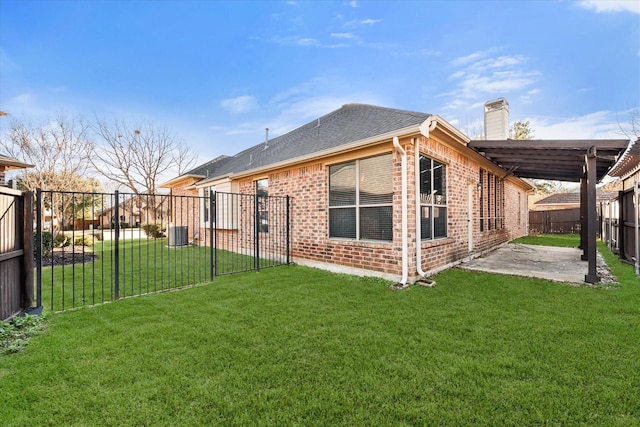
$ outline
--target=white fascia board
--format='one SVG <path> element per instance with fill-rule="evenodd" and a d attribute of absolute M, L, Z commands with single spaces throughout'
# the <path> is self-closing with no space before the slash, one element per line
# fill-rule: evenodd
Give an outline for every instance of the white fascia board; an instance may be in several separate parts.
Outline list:
<path fill-rule="evenodd" d="M 206 177 L 204 175 L 192 174 L 187 174 L 185 175 L 181 175 L 166 182 L 159 185 L 160 188 L 169 188 L 169 186 L 182 180 L 188 178 L 194 178 L 201 179 Z"/>
<path fill-rule="evenodd" d="M 429 138 L 430 127 L 435 121 L 436 125 L 433 129 L 441 125 L 448 132 L 452 134 L 463 142 L 460 146 L 459 150 L 466 155 L 477 161 L 481 165 L 488 169 L 494 169 L 506 172 L 506 171 L 473 149 L 468 147 L 468 143 L 470 142 L 470 138 L 456 128 L 448 122 L 438 115 L 432 115 L 421 124 L 419 128 L 422 135 Z M 531 191 L 535 188 L 532 183 L 524 179 L 511 175 L 506 178 L 517 182 L 528 191 Z"/>
<path fill-rule="evenodd" d="M 196 189 L 214 186 L 228 183 L 232 180 L 229 175 L 224 176 L 211 178 L 197 182 L 188 188 L 198 188 Z"/>
<path fill-rule="evenodd" d="M 454 135 L 462 141 L 466 146 L 471 139 L 463 133 L 454 126 L 438 115 L 432 115 L 425 120 L 420 126 L 420 131 L 423 136 L 428 137 L 429 135 L 427 130 L 431 124 L 435 121 L 437 125 L 442 125 L 446 130 Z"/>

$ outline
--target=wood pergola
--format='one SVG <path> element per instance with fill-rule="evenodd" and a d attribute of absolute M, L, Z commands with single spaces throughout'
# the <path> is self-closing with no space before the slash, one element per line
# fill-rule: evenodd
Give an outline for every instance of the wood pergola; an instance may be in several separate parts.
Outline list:
<path fill-rule="evenodd" d="M 522 178 L 577 182 L 581 184 L 580 201 L 582 222 L 581 231 L 581 239 L 582 259 L 588 261 L 589 266 L 585 281 L 593 284 L 600 280 L 596 268 L 596 238 L 597 222 L 596 199 L 596 184 L 604 178 L 627 148 L 630 140 L 606 140 L 486 140 L 470 141 L 468 145 L 507 171 L 506 176 L 513 175 Z"/>

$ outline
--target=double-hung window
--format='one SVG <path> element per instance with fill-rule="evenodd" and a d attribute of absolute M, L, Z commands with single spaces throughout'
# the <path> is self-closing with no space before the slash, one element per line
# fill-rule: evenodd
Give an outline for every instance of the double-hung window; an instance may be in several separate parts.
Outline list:
<path fill-rule="evenodd" d="M 259 232 L 263 233 L 267 233 L 269 230 L 269 220 L 268 197 L 269 193 L 268 188 L 268 179 L 264 178 L 256 181 L 256 189 L 258 208 L 258 216 Z"/>
<path fill-rule="evenodd" d="M 215 193 L 215 187 L 207 187 L 199 189 L 200 195 L 200 219 L 201 226 L 206 227 L 211 226 L 210 221 L 211 212 L 210 211 L 210 193 L 213 192 Z"/>
<path fill-rule="evenodd" d="M 442 238 L 447 236 L 447 215 L 446 182 L 446 168 L 444 164 L 425 156 L 421 155 L 419 159 L 420 205 L 421 231 L 421 240 Z"/>
<path fill-rule="evenodd" d="M 385 154 L 377 156 L 329 166 L 329 237 L 362 240 L 393 241 L 393 187 L 392 154 Z"/>

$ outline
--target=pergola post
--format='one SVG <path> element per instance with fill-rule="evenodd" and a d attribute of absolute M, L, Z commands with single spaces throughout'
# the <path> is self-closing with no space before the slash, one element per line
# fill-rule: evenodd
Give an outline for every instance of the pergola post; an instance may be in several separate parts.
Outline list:
<path fill-rule="evenodd" d="M 601 280 L 597 274 L 596 261 L 597 252 L 596 239 L 597 218 L 596 207 L 596 156 L 597 154 L 595 146 L 590 146 L 585 157 L 586 169 L 586 221 L 586 252 L 588 263 L 588 273 L 585 277 L 585 282 L 590 283 L 596 283 Z"/>
<path fill-rule="evenodd" d="M 584 169 L 582 177 L 580 181 L 580 225 L 581 223 L 580 232 L 580 242 L 579 247 L 583 252 L 581 256 L 581 260 L 586 261 L 588 260 L 587 251 L 587 229 L 588 227 L 586 214 L 587 210 L 587 165 L 585 161 Z"/>

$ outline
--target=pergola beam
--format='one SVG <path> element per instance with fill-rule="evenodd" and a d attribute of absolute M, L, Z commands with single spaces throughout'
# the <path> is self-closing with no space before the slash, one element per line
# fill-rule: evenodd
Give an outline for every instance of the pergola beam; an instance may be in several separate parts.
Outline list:
<path fill-rule="evenodd" d="M 485 140 L 477 141 L 473 140 L 468 143 L 470 147 L 480 150 L 485 149 L 500 148 L 504 148 L 508 149 L 520 146 L 528 149 L 541 150 L 556 150 L 561 151 L 574 150 L 582 152 L 592 146 L 597 145 L 598 149 L 604 150 L 609 149 L 617 150 L 626 148 L 629 141 L 623 139 L 617 140 L 610 139 L 606 140 Z"/>
<path fill-rule="evenodd" d="M 628 146 L 629 140 L 609 140 L 471 140 L 467 145 L 507 171 L 519 178 L 553 180 L 575 182 L 581 182 L 581 248 L 583 252 L 582 259 L 589 262 L 588 274 L 584 277 L 586 282 L 594 283 L 600 280 L 596 270 L 596 233 L 597 227 L 596 204 L 596 183 L 606 175 Z"/>

